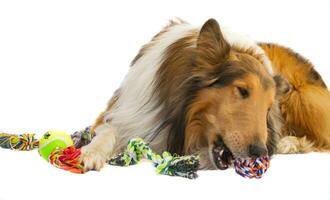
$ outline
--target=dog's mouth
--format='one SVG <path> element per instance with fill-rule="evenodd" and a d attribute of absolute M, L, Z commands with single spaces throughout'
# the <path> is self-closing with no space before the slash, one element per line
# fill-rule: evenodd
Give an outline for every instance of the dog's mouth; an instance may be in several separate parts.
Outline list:
<path fill-rule="evenodd" d="M 214 144 L 214 145 L 211 151 L 212 151 L 213 160 L 217 168 L 221 170 L 224 170 L 231 166 L 232 162 L 234 158 L 232 153 L 227 146 L 226 146 L 221 138 L 218 138 Z"/>

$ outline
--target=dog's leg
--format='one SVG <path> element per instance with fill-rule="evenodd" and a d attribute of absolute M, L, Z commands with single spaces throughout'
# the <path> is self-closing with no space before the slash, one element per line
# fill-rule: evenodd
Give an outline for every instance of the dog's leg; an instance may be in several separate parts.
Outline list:
<path fill-rule="evenodd" d="M 115 128 L 108 124 L 104 123 L 95 128 L 95 131 L 96 135 L 93 139 L 91 143 L 86 146 L 82 147 L 81 152 L 80 162 L 84 165 L 84 169 L 85 171 L 92 170 L 100 170 L 104 165 L 111 155 L 112 151 L 113 151 L 116 139 L 115 136 L 116 136 L 116 132 Z"/>
<path fill-rule="evenodd" d="M 314 145 L 314 143 L 309 140 L 305 137 L 287 136 L 285 136 L 279 140 L 277 147 L 277 153 L 280 154 L 287 154 L 302 153 L 306 153 L 316 151 L 326 151 L 325 149 L 319 148 Z"/>

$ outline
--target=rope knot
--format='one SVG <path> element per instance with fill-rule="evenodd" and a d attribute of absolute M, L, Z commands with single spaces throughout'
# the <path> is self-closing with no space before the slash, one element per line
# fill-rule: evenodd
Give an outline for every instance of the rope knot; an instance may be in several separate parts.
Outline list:
<path fill-rule="evenodd" d="M 1 133 L 0 136 L 0 146 L 3 148 L 16 150 L 23 151 L 28 151 L 38 148 L 39 143 L 38 142 L 35 138 L 35 134 L 30 133 L 26 134 L 14 135 L 3 133 Z"/>
<path fill-rule="evenodd" d="M 114 157 L 109 161 L 109 164 L 123 166 L 127 166 L 132 165 L 137 163 L 144 158 L 152 161 L 155 167 L 158 174 L 163 174 L 173 176 L 179 176 L 188 178 L 192 179 L 197 177 L 197 172 L 199 165 L 198 156 L 193 155 L 189 156 L 183 156 L 181 157 L 176 155 L 172 155 L 168 152 L 164 151 L 162 155 L 157 154 L 153 152 L 150 148 L 147 143 L 146 143 L 140 138 L 134 138 L 129 141 L 125 152 Z"/>
<path fill-rule="evenodd" d="M 179 156 L 175 155 L 173 156 L 168 152 L 164 152 L 162 155 L 163 159 L 161 163 L 157 165 L 156 166 L 156 172 L 159 174 L 163 174 L 173 176 L 179 176 L 191 179 L 197 178 L 197 173 L 196 173 L 199 167 L 199 157 L 195 155 L 183 156 Z"/>

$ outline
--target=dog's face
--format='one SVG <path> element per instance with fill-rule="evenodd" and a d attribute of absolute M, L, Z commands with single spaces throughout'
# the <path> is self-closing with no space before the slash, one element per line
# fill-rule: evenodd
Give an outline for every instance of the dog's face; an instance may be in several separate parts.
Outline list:
<path fill-rule="evenodd" d="M 228 167 L 233 159 L 238 157 L 243 158 L 265 156 L 269 153 L 267 146 L 269 139 L 269 119 L 270 111 L 274 105 L 276 93 L 276 84 L 274 79 L 266 70 L 262 63 L 256 58 L 250 54 L 239 51 L 235 51 L 225 40 L 216 21 L 210 20 L 201 29 L 197 44 L 197 58 L 195 62 L 195 76 L 200 78 L 200 85 L 202 85 L 195 95 L 189 106 L 186 117 L 186 124 L 184 148 L 185 152 L 190 152 L 197 151 L 202 148 L 207 148 L 212 163 L 219 169 L 224 169 Z"/>

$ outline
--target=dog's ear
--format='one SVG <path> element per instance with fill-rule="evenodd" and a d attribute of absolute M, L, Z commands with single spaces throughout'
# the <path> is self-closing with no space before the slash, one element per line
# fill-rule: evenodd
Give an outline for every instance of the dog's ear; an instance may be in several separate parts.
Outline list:
<path fill-rule="evenodd" d="M 200 31 L 197 43 L 197 47 L 199 54 L 200 58 L 207 62 L 211 65 L 215 65 L 219 63 L 226 58 L 229 54 L 230 50 L 230 46 L 226 40 L 225 39 L 220 29 L 218 22 L 214 19 L 209 19 L 202 27 Z"/>
<path fill-rule="evenodd" d="M 276 96 L 280 97 L 281 96 L 282 96 L 286 94 L 291 91 L 291 86 L 290 84 L 283 76 L 279 75 L 275 75 L 273 78 L 276 84 Z"/>

